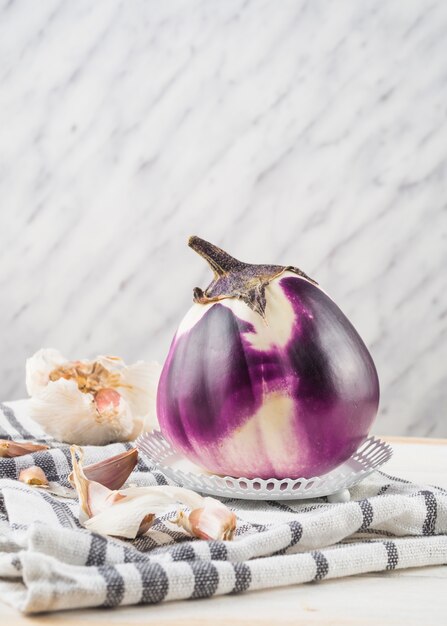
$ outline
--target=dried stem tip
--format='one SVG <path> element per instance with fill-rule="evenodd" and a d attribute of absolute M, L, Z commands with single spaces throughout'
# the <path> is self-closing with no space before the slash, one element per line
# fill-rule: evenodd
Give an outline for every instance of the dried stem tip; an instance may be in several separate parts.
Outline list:
<path fill-rule="evenodd" d="M 189 246 L 207 261 L 214 273 L 214 279 L 205 290 L 196 287 L 193 293 L 194 301 L 201 304 L 206 304 L 228 298 L 236 298 L 242 300 L 253 310 L 265 318 L 266 298 L 265 289 L 270 282 L 287 271 L 293 272 L 302 278 L 316 284 L 316 282 L 299 269 L 292 266 L 262 265 L 244 263 L 231 256 L 220 248 L 196 236 L 191 236 L 188 242 Z"/>

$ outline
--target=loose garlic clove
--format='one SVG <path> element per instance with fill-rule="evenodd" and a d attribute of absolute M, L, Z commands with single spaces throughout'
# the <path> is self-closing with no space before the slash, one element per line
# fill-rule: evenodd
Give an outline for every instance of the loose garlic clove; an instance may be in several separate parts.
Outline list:
<path fill-rule="evenodd" d="M 109 508 L 105 508 L 99 513 L 85 521 L 84 525 L 89 530 L 102 534 L 127 538 L 133 538 L 145 532 L 152 523 L 154 518 L 164 513 L 174 504 L 181 503 L 196 511 L 200 520 L 192 518 L 193 523 L 188 523 L 191 518 L 191 513 L 188 519 L 182 511 L 173 522 L 181 526 L 191 535 L 204 539 L 221 539 L 232 540 L 236 524 L 236 517 L 226 506 L 211 498 L 204 498 L 196 493 L 184 488 L 167 486 L 157 486 L 155 487 L 135 487 L 111 493 L 118 493 L 124 498 L 115 503 Z M 185 525 L 178 520 L 186 521 Z"/>
<path fill-rule="evenodd" d="M 138 450 L 135 448 L 119 454 L 96 463 L 88 465 L 83 467 L 83 471 L 86 478 L 101 484 L 109 489 L 114 490 L 121 488 L 137 464 L 138 458 Z M 70 482 L 74 485 L 73 471 L 68 477 Z"/>
<path fill-rule="evenodd" d="M 111 490 L 97 482 L 88 479 L 83 469 L 83 449 L 77 446 L 70 446 L 73 469 L 72 475 L 74 484 L 78 494 L 81 511 L 80 520 L 86 527 L 103 534 L 133 538 L 148 529 L 157 513 L 164 511 L 173 498 L 161 492 L 156 488 L 133 488 L 121 491 Z M 125 509 L 117 508 L 124 500 L 132 505 Z M 79 462 L 76 456 L 79 455 Z"/>
<path fill-rule="evenodd" d="M 71 477 L 78 494 L 81 512 L 80 521 L 87 519 L 103 509 L 108 507 L 111 503 L 109 499 L 110 495 L 116 493 L 101 484 L 94 481 L 90 481 L 85 475 L 82 462 L 84 455 L 84 451 L 79 446 L 71 446 L 70 450 L 71 454 L 73 471 Z M 79 463 L 77 459 L 77 453 L 79 456 Z"/>
<path fill-rule="evenodd" d="M 43 444 L 37 444 L 29 442 L 17 442 L 9 440 L 0 439 L 0 457 L 12 458 L 36 452 L 47 450 L 49 447 Z"/>
<path fill-rule="evenodd" d="M 180 502 L 193 510 L 206 511 L 200 514 L 200 520 L 196 520 L 194 514 L 189 532 L 203 538 L 215 538 L 231 539 L 235 528 L 236 518 L 223 504 L 211 498 L 204 498 L 195 492 L 179 487 L 170 486 L 138 487 L 116 490 L 111 490 L 97 482 L 88 479 L 83 466 L 83 450 L 77 446 L 71 446 L 73 469 L 73 481 L 78 494 L 81 512 L 80 521 L 88 529 L 101 534 L 129 538 L 134 538 L 148 530 L 156 516 L 165 512 L 174 504 Z"/>
<path fill-rule="evenodd" d="M 40 486 L 48 486 L 49 483 L 43 471 L 39 466 L 34 466 L 21 470 L 18 480 L 22 482 L 29 485 Z"/>
<path fill-rule="evenodd" d="M 206 497 L 203 501 L 203 507 L 195 509 L 190 513 L 188 517 L 181 511 L 175 522 L 189 533 L 199 538 L 207 540 L 232 540 L 236 527 L 236 516 L 222 503 L 214 498 Z"/>

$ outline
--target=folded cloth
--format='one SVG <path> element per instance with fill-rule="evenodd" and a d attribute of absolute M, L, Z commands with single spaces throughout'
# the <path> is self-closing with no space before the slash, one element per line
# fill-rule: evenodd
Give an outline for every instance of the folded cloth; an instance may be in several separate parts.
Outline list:
<path fill-rule="evenodd" d="M 177 513 L 174 508 L 158 519 L 145 535 L 134 540 L 104 537 L 86 530 L 78 523 L 78 500 L 59 497 L 16 481 L 20 470 L 31 465 L 41 466 L 50 481 L 69 487 L 67 477 L 71 470 L 69 447 L 46 436 L 27 414 L 27 401 L 0 404 L 0 438 L 46 442 L 50 450 L 11 459 L 0 458 L 0 598 L 26 613 L 85 607 L 155 603 L 168 600 L 206 597 L 384 570 L 447 563 L 447 491 L 438 487 L 422 486 L 377 471 L 351 490 L 351 502 L 333 504 L 322 498 L 311 501 L 258 501 L 224 500 L 237 515 L 238 525 L 234 542 L 204 541 L 190 538 L 168 521 Z M 165 476 L 141 458 L 129 482 L 140 485 L 169 485 Z M 85 463 L 92 463 L 129 449 L 130 443 L 85 448 Z"/>

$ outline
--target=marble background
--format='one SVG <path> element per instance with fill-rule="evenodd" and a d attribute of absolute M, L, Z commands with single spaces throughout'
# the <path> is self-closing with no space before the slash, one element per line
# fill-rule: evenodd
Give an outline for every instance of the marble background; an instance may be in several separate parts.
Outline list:
<path fill-rule="evenodd" d="M 178 322 L 191 303 L 192 287 L 207 285 L 211 275 L 204 262 L 185 246 L 188 234 L 205 237 L 247 261 L 298 265 L 322 284 L 352 321 L 370 348 L 377 365 L 382 387 L 381 411 L 375 426 L 375 433 L 447 436 L 447 6 L 442 0 L 338 0 L 112 1 L 0 0 L 0 327 L 0 398 L 13 399 L 24 396 L 24 359 L 41 346 L 57 347 L 71 358 L 113 352 L 129 359 L 163 359 Z"/>

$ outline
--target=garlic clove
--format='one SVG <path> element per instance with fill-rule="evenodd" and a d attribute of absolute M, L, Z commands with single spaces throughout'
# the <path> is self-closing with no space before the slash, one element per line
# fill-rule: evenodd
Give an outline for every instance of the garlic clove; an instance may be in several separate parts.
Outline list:
<path fill-rule="evenodd" d="M 80 521 L 87 528 L 103 534 L 133 538 L 150 525 L 156 513 L 164 511 L 172 499 L 155 488 L 130 488 L 126 495 L 126 490 L 120 491 L 113 491 L 94 481 L 89 480 L 84 473 L 83 464 L 83 449 L 77 446 L 70 446 L 73 468 L 73 481 L 78 494 L 81 511 Z M 122 505 L 123 501 L 130 505 L 123 509 Z M 79 462 L 76 456 L 79 455 Z"/>
<path fill-rule="evenodd" d="M 82 468 L 87 479 L 97 482 L 111 490 L 115 490 L 121 488 L 133 470 L 137 463 L 138 457 L 138 451 L 135 447 L 124 452 L 96 463 L 85 466 Z M 68 477 L 70 482 L 73 483 L 73 471 Z"/>
<path fill-rule="evenodd" d="M 83 466 L 84 451 L 81 447 L 74 445 L 70 447 L 73 470 L 71 476 L 78 495 L 81 512 L 80 520 L 81 522 L 107 508 L 113 504 L 113 500 L 112 496 L 117 493 L 94 481 L 89 480 L 84 473 Z M 80 455 L 78 460 L 76 455 Z"/>
<path fill-rule="evenodd" d="M 11 458 L 21 456 L 32 453 L 42 451 L 49 449 L 49 446 L 42 444 L 37 444 L 29 442 L 17 442 L 9 440 L 0 439 L 0 457 Z"/>
<path fill-rule="evenodd" d="M 119 491 L 112 490 L 98 482 L 88 479 L 84 471 L 83 464 L 84 450 L 80 447 L 75 445 L 70 448 L 73 470 L 71 476 L 78 495 L 83 519 L 98 515 L 103 511 L 125 498 Z M 79 454 L 79 461 L 75 455 Z"/>
<path fill-rule="evenodd" d="M 30 396 L 36 395 L 46 387 L 49 381 L 49 377 L 52 371 L 68 361 L 56 349 L 42 349 L 26 360 L 26 385 L 27 391 Z"/>
<path fill-rule="evenodd" d="M 78 494 L 81 509 L 80 520 L 83 525 L 90 530 L 101 534 L 129 538 L 133 538 L 147 531 L 152 524 L 155 517 L 163 513 L 175 503 L 181 502 L 193 510 L 205 511 L 197 521 L 193 515 L 190 534 L 202 532 L 202 538 L 232 538 L 236 518 L 223 504 L 211 498 L 205 498 L 190 490 L 179 487 L 169 486 L 143 487 L 131 487 L 127 489 L 111 490 L 97 482 L 88 479 L 83 466 L 83 449 L 77 446 L 71 446 L 73 469 L 73 481 Z"/>
<path fill-rule="evenodd" d="M 203 507 L 192 510 L 188 517 L 181 511 L 175 522 L 189 533 L 199 538 L 209 540 L 232 540 L 236 527 L 236 515 L 231 511 L 222 503 L 214 498 L 206 497 L 203 501 Z"/>
<path fill-rule="evenodd" d="M 118 408 L 120 404 L 121 398 L 120 394 L 116 390 L 109 388 L 104 388 L 97 391 L 94 395 L 94 399 L 96 406 L 97 410 L 101 413 L 108 411 L 113 410 Z"/>
<path fill-rule="evenodd" d="M 214 506 L 204 500 L 213 501 L 213 498 L 204 498 L 196 493 L 184 488 L 167 486 L 158 486 L 154 487 L 137 487 L 120 490 L 119 494 L 125 497 L 113 504 L 113 508 L 105 508 L 99 513 L 84 522 L 85 527 L 92 531 L 107 535 L 129 538 L 133 538 L 145 532 L 153 522 L 153 518 L 166 512 L 173 504 L 180 503 L 196 510 L 205 508 L 207 517 Z M 179 524 L 191 535 L 206 539 L 232 539 L 237 518 L 222 504 L 228 515 L 224 517 L 221 510 L 218 514 L 219 520 L 208 521 L 204 518 L 199 525 L 187 525 Z M 186 519 L 185 513 L 180 513 L 174 523 L 180 518 Z"/>
<path fill-rule="evenodd" d="M 31 467 L 21 470 L 18 480 L 22 482 L 29 485 L 42 486 L 46 486 L 49 484 L 44 472 L 40 467 L 36 466 L 31 466 Z"/>

